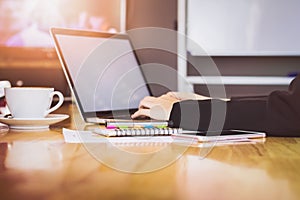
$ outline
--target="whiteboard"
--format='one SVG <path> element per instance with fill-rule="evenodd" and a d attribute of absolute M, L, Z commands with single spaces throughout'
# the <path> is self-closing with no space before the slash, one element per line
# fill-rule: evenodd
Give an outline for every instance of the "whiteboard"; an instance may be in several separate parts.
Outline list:
<path fill-rule="evenodd" d="M 186 28 L 187 36 L 187 50 L 193 55 L 208 55 L 215 56 L 244 55 L 289 56 L 300 55 L 300 0 L 187 0 Z"/>

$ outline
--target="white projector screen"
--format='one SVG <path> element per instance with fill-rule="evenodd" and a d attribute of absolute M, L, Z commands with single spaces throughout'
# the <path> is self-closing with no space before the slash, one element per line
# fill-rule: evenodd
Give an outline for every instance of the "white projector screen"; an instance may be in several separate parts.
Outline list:
<path fill-rule="evenodd" d="M 187 36 L 191 39 L 187 41 L 187 49 L 192 55 L 229 56 L 296 56 L 300 56 L 300 0 L 187 0 Z"/>

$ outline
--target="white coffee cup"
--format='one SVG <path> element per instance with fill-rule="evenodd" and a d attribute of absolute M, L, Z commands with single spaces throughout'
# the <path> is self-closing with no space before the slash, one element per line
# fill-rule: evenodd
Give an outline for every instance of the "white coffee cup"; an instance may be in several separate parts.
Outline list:
<path fill-rule="evenodd" d="M 5 97 L 7 105 L 11 113 L 12 117 L 17 118 L 44 118 L 50 113 L 56 110 L 63 104 L 64 98 L 62 93 L 58 91 L 54 91 L 54 88 L 40 87 L 12 87 L 10 88 L 5 88 Z M 51 108 L 50 107 L 52 103 L 54 95 L 57 95 L 59 99 L 56 105 Z"/>

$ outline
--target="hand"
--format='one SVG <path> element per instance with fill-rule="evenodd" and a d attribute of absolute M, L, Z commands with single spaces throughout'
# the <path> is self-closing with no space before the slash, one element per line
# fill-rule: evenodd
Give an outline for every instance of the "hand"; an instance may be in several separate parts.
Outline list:
<path fill-rule="evenodd" d="M 153 119 L 162 120 L 168 120 L 170 115 L 171 110 L 173 106 L 173 104 L 179 101 L 180 100 L 171 95 L 166 94 L 159 97 L 154 97 L 148 96 L 143 99 L 140 103 L 139 108 L 139 110 L 134 113 L 134 114 L 130 117 L 135 118 L 142 116 L 149 117 Z"/>
<path fill-rule="evenodd" d="M 159 97 L 152 97 L 148 96 L 143 99 L 140 103 L 139 108 L 139 110 L 134 113 L 134 114 L 130 117 L 135 118 L 143 116 L 145 117 L 149 117 L 153 119 L 164 120 L 168 120 L 174 103 L 184 100 L 207 100 L 212 98 L 206 96 L 200 95 L 194 93 L 174 92 L 168 92 L 168 93 Z M 231 99 L 220 99 L 225 101 L 229 101 Z"/>

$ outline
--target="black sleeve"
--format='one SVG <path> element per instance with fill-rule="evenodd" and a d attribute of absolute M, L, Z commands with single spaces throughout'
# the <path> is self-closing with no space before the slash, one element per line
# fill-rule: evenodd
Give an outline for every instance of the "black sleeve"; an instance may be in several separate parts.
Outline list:
<path fill-rule="evenodd" d="M 300 75 L 298 75 L 292 82 L 289 87 L 289 91 L 275 91 L 270 94 L 268 99 L 267 116 L 267 125 L 266 130 L 270 135 L 283 136 L 300 136 Z"/>
<path fill-rule="evenodd" d="M 241 99 L 228 102 L 221 101 L 221 100 L 214 99 L 212 100 L 198 101 L 192 100 L 184 101 L 174 104 L 170 116 L 170 124 L 174 127 L 180 127 L 189 130 L 198 130 L 202 131 L 211 130 L 219 130 L 223 128 L 224 130 L 233 129 L 254 130 L 259 131 L 263 131 L 265 130 L 266 100 L 262 99 L 255 100 L 253 99 Z M 223 119 L 217 119 L 220 115 L 224 115 Z M 212 111 L 212 107 L 214 107 L 216 111 Z M 213 116 L 211 115 L 213 112 L 217 113 Z M 225 106 L 225 110 L 223 109 Z"/>
<path fill-rule="evenodd" d="M 209 122 L 213 121 L 216 115 L 213 118 L 211 113 L 220 111 L 221 115 L 225 106 L 226 110 L 224 121 L 215 120 L 218 124 L 223 124 L 223 129 L 237 129 L 259 131 L 265 131 L 270 136 L 300 136 L 300 75 L 290 84 L 289 91 L 274 91 L 269 96 L 263 97 L 254 97 L 234 98 L 230 101 L 226 102 L 219 100 L 211 100 L 199 101 L 191 100 L 179 102 L 173 105 L 173 108 L 170 115 L 170 124 L 174 127 L 181 127 L 190 130 L 208 130 L 213 125 Z M 211 107 L 215 108 L 213 112 Z"/>

